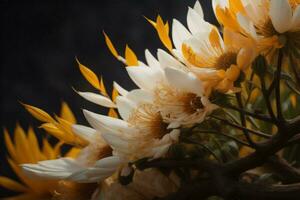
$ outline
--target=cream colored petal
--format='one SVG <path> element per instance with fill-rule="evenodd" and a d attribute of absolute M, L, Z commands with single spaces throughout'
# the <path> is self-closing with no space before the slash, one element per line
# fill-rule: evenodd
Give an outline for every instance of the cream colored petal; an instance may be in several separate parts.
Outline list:
<path fill-rule="evenodd" d="M 292 20 L 292 10 L 288 0 L 271 0 L 270 3 L 270 9 L 269 13 L 272 23 L 274 27 L 279 33 L 283 33 L 289 30 L 291 26 Z"/>
<path fill-rule="evenodd" d="M 136 109 L 137 105 L 134 101 L 129 100 L 127 97 L 119 96 L 118 96 L 116 100 L 117 108 L 118 106 L 118 111 L 122 118 L 122 119 L 127 120 L 135 109 Z M 129 94 L 125 95 L 128 96 L 128 95 Z"/>
<path fill-rule="evenodd" d="M 60 179 L 63 179 L 67 177 L 71 174 L 77 171 L 82 169 L 74 159 L 68 158 L 59 158 L 61 159 L 52 160 L 42 161 L 37 164 L 25 164 L 21 165 L 22 168 L 25 174 L 28 176 L 36 178 Z"/>
<path fill-rule="evenodd" d="M 136 104 L 137 105 L 145 103 L 153 103 L 154 99 L 153 95 L 152 94 L 152 93 L 146 91 L 141 89 L 137 89 L 130 91 L 126 96 L 126 98 L 130 100 Z"/>
<path fill-rule="evenodd" d="M 161 68 L 171 67 L 179 69 L 185 68 L 186 67 L 182 64 L 172 56 L 163 50 L 162 49 L 158 49 L 157 55 L 158 57 L 158 59 L 160 63 Z"/>
<path fill-rule="evenodd" d="M 128 67 L 126 68 L 129 75 L 133 82 L 140 88 L 146 90 L 151 90 L 155 87 L 155 83 L 156 81 L 160 81 L 161 76 L 160 78 L 159 74 L 155 73 L 155 71 L 148 67 L 144 67 L 140 66 L 141 67 Z"/>
<path fill-rule="evenodd" d="M 251 34 L 252 37 L 256 39 L 257 37 L 256 31 L 254 26 L 253 22 L 252 22 L 245 17 L 245 16 L 240 13 L 238 13 L 237 16 L 238 21 L 241 26 L 246 32 Z"/>
<path fill-rule="evenodd" d="M 193 74 L 192 73 L 188 73 L 178 70 L 171 68 L 166 68 L 165 71 L 166 77 L 170 85 L 171 85 L 178 89 L 183 91 L 188 92 L 194 93 L 200 96 L 202 96 L 203 92 L 203 85 L 201 81 Z"/>
<path fill-rule="evenodd" d="M 95 163 L 95 168 L 99 167 L 100 168 L 116 168 L 122 164 L 123 162 L 124 164 L 124 160 L 117 156 L 109 156 L 111 157 L 104 158 L 100 160 Z"/>
<path fill-rule="evenodd" d="M 115 108 L 116 106 L 110 99 L 106 97 L 95 93 L 89 92 L 76 92 L 85 99 L 89 101 L 98 105 L 110 108 Z"/>
<path fill-rule="evenodd" d="M 110 117 L 107 116 L 94 113 L 87 110 L 83 110 L 84 115 L 85 117 L 92 127 L 93 127 L 97 130 L 99 130 L 102 134 L 104 133 L 100 131 L 103 130 L 103 127 L 108 127 L 111 129 L 116 131 L 117 132 L 127 131 L 131 131 L 130 126 L 129 128 L 128 123 L 122 120 L 116 118 Z"/>
<path fill-rule="evenodd" d="M 118 92 L 120 94 L 123 96 L 127 96 L 125 95 L 129 92 L 121 86 L 116 82 L 114 80 L 113 85 L 113 86 Z"/>
<path fill-rule="evenodd" d="M 195 34 L 199 32 L 204 32 L 209 33 L 211 31 L 212 27 L 212 25 L 207 22 L 204 21 L 203 17 L 200 16 L 194 9 L 190 8 L 189 8 L 187 16 L 187 23 L 188 27 L 192 34 Z"/>
<path fill-rule="evenodd" d="M 204 16 L 202 7 L 199 1 L 197 0 L 195 3 L 193 8 L 202 19 Z"/>
<path fill-rule="evenodd" d="M 145 56 L 148 66 L 152 68 L 160 68 L 160 65 L 158 61 L 151 53 L 147 48 L 145 51 Z"/>
<path fill-rule="evenodd" d="M 77 124 L 73 124 L 75 125 L 72 125 L 72 129 L 74 133 L 78 135 L 80 137 L 90 142 L 93 142 L 95 138 L 99 133 L 94 129 L 89 127 Z"/>
<path fill-rule="evenodd" d="M 180 50 L 182 46 L 182 43 L 190 37 L 191 37 L 191 35 L 189 31 L 178 21 L 175 19 L 173 20 L 172 31 L 172 36 L 173 42 L 176 48 L 176 49 Z"/>
<path fill-rule="evenodd" d="M 292 26 L 291 28 L 294 30 L 296 30 L 300 28 L 300 5 L 298 5 L 294 11 L 293 15 Z"/>

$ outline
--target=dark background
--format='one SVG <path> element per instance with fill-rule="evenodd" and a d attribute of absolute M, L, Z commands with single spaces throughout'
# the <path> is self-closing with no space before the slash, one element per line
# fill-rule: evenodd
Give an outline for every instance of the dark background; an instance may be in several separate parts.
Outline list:
<path fill-rule="evenodd" d="M 85 123 L 80 108 L 86 108 L 96 112 L 102 109 L 84 100 L 73 91 L 72 87 L 82 91 L 93 91 L 93 89 L 80 74 L 75 59 L 76 55 L 82 63 L 89 67 L 99 75 L 103 75 L 109 89 L 113 80 L 117 80 L 121 85 L 128 89 L 133 88 L 133 83 L 129 81 L 124 68 L 110 53 L 105 45 L 102 30 L 109 34 L 119 52 L 123 55 L 126 42 L 137 54 L 140 60 L 144 60 L 144 51 L 147 47 L 156 56 L 156 49 L 162 47 L 155 30 L 143 17 L 143 15 L 153 19 L 159 14 L 170 22 L 175 18 L 186 24 L 187 6 L 194 6 L 195 0 L 126 0 L 68 1 L 29 1 L 19 2 L 6 0 L 1 0 L 1 51 L 0 104 L 1 108 L 0 117 L 0 125 L 7 128 L 12 132 L 17 121 L 26 129 L 30 123 L 36 127 L 38 123 L 25 111 L 18 101 L 24 102 L 42 108 L 50 113 L 58 113 L 61 101 L 64 100 L 69 103 L 80 123 Z M 6 153 L 3 141 L 3 134 L 0 133 L 0 175 L 12 176 L 12 172 L 6 164 Z M 207 19 L 215 23 L 209 0 L 200 0 Z M 0 197 L 4 195 L 7 191 L 0 189 Z"/>

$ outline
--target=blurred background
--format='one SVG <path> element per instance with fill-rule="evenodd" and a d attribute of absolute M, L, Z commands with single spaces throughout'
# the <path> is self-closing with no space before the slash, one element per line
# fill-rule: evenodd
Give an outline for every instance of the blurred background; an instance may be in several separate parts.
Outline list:
<path fill-rule="evenodd" d="M 153 27 L 145 20 L 143 16 L 153 19 L 159 14 L 171 23 L 173 17 L 186 24 L 187 7 L 194 5 L 195 0 L 126 0 L 71 1 L 63 0 L 17 2 L 12 0 L 1 0 L 1 18 L 2 22 L 1 39 L 1 70 L 0 85 L 1 89 L 0 102 L 1 109 L 0 116 L 0 125 L 8 129 L 12 133 L 16 123 L 20 123 L 26 130 L 29 124 L 36 127 L 40 124 L 20 105 L 19 101 L 42 108 L 50 113 L 59 113 L 61 101 L 66 101 L 74 112 L 79 122 L 86 125 L 80 109 L 85 108 L 97 112 L 104 111 L 97 106 L 84 100 L 73 91 L 72 87 L 82 91 L 93 91 L 93 89 L 82 76 L 75 61 L 75 57 L 99 75 L 103 75 L 107 88 L 111 88 L 112 81 L 115 80 L 127 89 L 133 88 L 134 84 L 128 79 L 124 66 L 112 56 L 105 45 L 102 29 L 109 35 L 119 52 L 123 54 L 126 43 L 134 50 L 140 60 L 144 60 L 144 51 L 147 47 L 155 56 L 157 48 L 163 48 Z M 3 134 L 0 134 L 0 175 L 12 176 L 12 173 L 6 162 L 6 153 L 3 140 Z M 200 0 L 207 20 L 215 23 L 211 6 L 209 0 Z M 0 198 L 10 193 L 0 188 Z M 36 132 L 43 132 L 36 128 Z"/>

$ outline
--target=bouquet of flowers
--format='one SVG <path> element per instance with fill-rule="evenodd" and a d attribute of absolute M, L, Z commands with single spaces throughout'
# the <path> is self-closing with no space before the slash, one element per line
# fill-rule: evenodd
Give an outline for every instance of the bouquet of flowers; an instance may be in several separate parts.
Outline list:
<path fill-rule="evenodd" d="M 145 51 L 145 62 L 139 60 L 133 50 L 127 45 L 123 57 L 105 32 L 104 37 L 108 48 L 114 57 L 125 65 L 129 76 L 136 85 L 137 89 L 129 90 L 114 82 L 112 92 L 107 91 L 103 79 L 77 60 L 81 74 L 99 93 L 76 91 L 82 98 L 109 109 L 107 114 L 99 114 L 86 110 L 82 111 L 90 127 L 78 124 L 69 106 L 63 102 L 60 114 L 52 116 L 43 110 L 34 106 L 22 104 L 41 124 L 41 128 L 59 141 L 53 146 L 45 138 L 41 149 L 32 127 L 26 133 L 20 125 L 16 127 L 13 141 L 5 129 L 5 143 L 9 153 L 8 162 L 22 183 L 1 175 L 0 185 L 22 194 L 8 199 L 22 200 L 43 199 L 66 200 L 121 200 L 182 199 L 300 199 L 300 66 L 300 0 L 213 0 L 213 8 L 220 27 L 215 26 L 204 20 L 204 14 L 199 1 L 192 8 L 188 8 L 186 27 L 174 18 L 170 32 L 169 24 L 159 16 L 154 20 L 145 18 L 154 28 L 165 49 L 158 49 L 156 57 L 152 55 L 149 50 Z M 66 152 L 62 152 L 61 147 L 66 144 L 72 147 Z"/>

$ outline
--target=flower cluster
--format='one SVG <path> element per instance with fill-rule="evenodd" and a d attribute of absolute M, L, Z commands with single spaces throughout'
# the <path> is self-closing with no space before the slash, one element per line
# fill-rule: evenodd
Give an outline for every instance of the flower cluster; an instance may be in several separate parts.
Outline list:
<path fill-rule="evenodd" d="M 102 76 L 100 80 L 96 74 L 77 60 L 81 72 L 85 78 L 99 93 L 75 91 L 87 100 L 109 109 L 108 115 L 99 114 L 83 109 L 83 113 L 91 127 L 77 124 L 74 116 L 66 104 L 63 104 L 61 115 L 52 117 L 41 109 L 24 104 L 25 108 L 42 123 L 41 128 L 61 141 L 53 148 L 44 140 L 44 149 L 40 150 L 32 130 L 28 130 L 28 136 L 18 125 L 15 135 L 15 147 L 6 132 L 5 137 L 10 156 L 9 161 L 16 174 L 23 180 L 25 186 L 5 177 L 0 177 L 0 185 L 19 192 L 25 192 L 20 199 L 39 198 L 43 195 L 55 199 L 152 199 L 156 197 L 163 197 L 176 191 L 184 183 L 182 174 L 187 173 L 193 178 L 199 175 L 189 171 L 175 169 L 164 171 L 153 168 L 141 170 L 141 163 L 154 160 L 201 157 L 205 159 L 225 162 L 240 156 L 244 156 L 254 151 L 256 142 L 272 136 L 277 130 L 276 126 L 270 124 L 261 129 L 261 120 L 269 121 L 281 116 L 281 104 L 267 105 L 268 110 L 263 110 L 257 114 L 242 109 L 257 109 L 263 102 L 261 96 L 269 95 L 268 100 L 278 98 L 266 93 L 267 88 L 276 87 L 276 72 L 284 72 L 292 74 L 287 81 L 292 91 L 287 92 L 284 98 L 289 102 L 285 109 L 297 108 L 297 96 L 292 92 L 299 90 L 291 84 L 293 78 L 299 81 L 299 71 L 295 64 L 299 62 L 300 48 L 300 0 L 213 0 L 213 8 L 221 27 L 217 27 L 204 20 L 204 15 L 200 3 L 196 2 L 193 8 L 188 8 L 187 19 L 187 28 L 174 18 L 171 32 L 168 24 L 159 15 L 155 20 L 147 19 L 155 29 L 166 50 L 158 49 L 157 56 L 153 56 L 149 50 L 145 51 L 146 62 L 140 61 L 132 50 L 127 45 L 124 57 L 119 54 L 109 36 L 104 33 L 106 43 L 110 51 L 116 59 L 125 64 L 128 75 L 138 88 L 131 90 L 127 90 L 114 81 L 111 95 L 107 92 Z M 60 154 L 60 147 L 64 143 L 72 146 L 71 152 L 64 155 Z M 232 155 L 232 149 L 237 150 L 239 155 Z M 258 130 L 267 130 L 271 134 L 266 134 Z M 281 65 L 274 73 L 276 65 Z M 239 110 L 241 119 L 237 118 Z M 223 125 L 231 125 L 230 129 Z M 266 117 L 265 111 L 271 116 Z M 277 109 L 274 114 L 274 105 Z"/>

